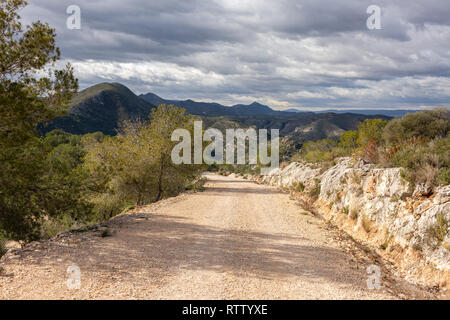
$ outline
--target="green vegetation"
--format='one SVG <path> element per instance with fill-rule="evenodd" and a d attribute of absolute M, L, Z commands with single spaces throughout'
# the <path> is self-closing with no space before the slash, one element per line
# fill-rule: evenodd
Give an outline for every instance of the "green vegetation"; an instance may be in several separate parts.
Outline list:
<path fill-rule="evenodd" d="M 367 233 L 371 231 L 372 227 L 372 222 L 368 216 L 364 214 L 361 218 L 361 225 L 362 227 Z"/>
<path fill-rule="evenodd" d="M 361 159 L 367 163 L 372 163 L 385 167 L 403 167 L 402 176 L 410 183 L 412 188 L 418 184 L 423 184 L 430 188 L 440 185 L 446 185 L 450 183 L 450 138 L 449 134 L 450 124 L 450 112 L 446 109 L 439 108 L 405 115 L 402 119 L 395 119 L 389 122 L 381 119 L 367 119 L 359 124 L 357 131 L 348 131 L 341 135 L 338 140 L 324 139 L 305 143 L 297 157 L 309 162 L 318 163 L 327 168 L 334 164 L 334 158 L 345 156 L 352 156 L 357 159 Z"/>
<path fill-rule="evenodd" d="M 436 216 L 436 225 L 434 229 L 435 235 L 439 242 L 440 243 L 444 242 L 448 231 L 448 222 L 445 217 L 444 213 L 441 213 Z"/>
<path fill-rule="evenodd" d="M 295 191 L 302 192 L 303 192 L 305 188 L 305 186 L 302 182 L 298 182 L 295 188 L 297 190 Z"/>
<path fill-rule="evenodd" d="M 192 132 L 194 118 L 185 114 L 184 109 L 162 105 L 152 111 L 149 122 L 125 122 L 119 134 L 114 137 L 107 136 L 100 140 L 88 135 L 83 138 L 83 142 L 87 151 L 83 167 L 95 181 L 98 188 L 90 194 L 89 201 L 94 204 L 94 211 L 103 219 L 107 219 L 119 213 L 126 207 L 132 205 L 138 206 L 158 201 L 164 198 L 175 195 L 184 190 L 198 175 L 202 165 L 174 165 L 171 160 L 171 151 L 176 142 L 171 141 L 171 134 L 175 129 L 182 128 Z"/>
<path fill-rule="evenodd" d="M 100 235 L 102 238 L 109 237 L 112 235 L 109 229 L 105 228 L 107 229 L 102 230 L 100 234 Z"/>
<path fill-rule="evenodd" d="M 352 220 L 356 220 L 358 218 L 359 214 L 357 209 L 352 209 L 350 212 L 350 217 Z"/>
<path fill-rule="evenodd" d="M 4 240 L 15 240 L 22 243 L 57 234 L 58 232 L 107 219 L 119 213 L 128 206 L 146 204 L 174 195 L 183 190 L 188 183 L 197 177 L 201 166 L 173 165 L 170 156 L 174 143 L 170 138 L 175 127 L 193 130 L 192 117 L 185 114 L 183 109 L 163 105 L 153 110 L 149 120 L 144 122 L 130 121 L 123 123 L 119 134 L 115 137 L 105 136 L 101 133 L 91 133 L 84 136 L 72 135 L 60 130 L 51 131 L 43 137 L 40 133 L 43 126 L 66 113 L 78 85 L 70 65 L 61 70 L 54 69 L 53 65 L 60 57 L 60 51 L 55 45 L 55 32 L 47 23 L 35 22 L 23 29 L 17 12 L 27 4 L 22 0 L 6 0 L 0 2 L 0 231 L 1 252 Z M 121 86 L 111 85 L 119 91 Z"/>
<path fill-rule="evenodd" d="M 342 213 L 346 215 L 349 215 L 350 210 L 349 210 L 348 206 L 347 206 L 343 208 Z"/>
<path fill-rule="evenodd" d="M 313 198 L 318 198 L 318 197 L 320 194 L 321 189 L 320 184 L 320 180 L 318 179 L 314 179 L 314 183 L 315 183 L 313 188 L 309 191 L 309 196 L 311 196 Z"/>
<path fill-rule="evenodd" d="M 0 257 L 2 257 L 7 251 L 5 244 L 6 241 L 5 240 L 0 238 Z"/>
<path fill-rule="evenodd" d="M 70 65 L 61 70 L 54 69 L 52 65 L 60 58 L 60 51 L 55 45 L 55 31 L 45 23 L 35 22 L 25 28 L 21 24 L 17 13 L 26 3 L 22 0 L 8 0 L 0 2 L 0 63 L 1 67 L 0 80 L 0 229 L 2 234 L 8 238 L 18 240 L 31 240 L 40 237 L 40 222 L 45 217 L 56 217 L 68 210 L 73 210 L 74 214 L 83 214 L 77 210 L 84 206 L 79 200 L 79 186 L 62 177 L 69 169 L 52 162 L 49 158 L 50 149 L 37 133 L 37 125 L 61 115 L 66 111 L 69 102 L 78 85 Z M 37 76 L 38 72 L 45 76 Z"/>
<path fill-rule="evenodd" d="M 434 248 L 441 246 L 449 250 L 449 243 L 445 240 L 447 236 L 448 232 L 449 221 L 446 218 L 445 213 L 441 212 L 436 215 L 436 221 L 431 225 L 429 227 L 426 232 L 426 239 L 428 245 Z"/>

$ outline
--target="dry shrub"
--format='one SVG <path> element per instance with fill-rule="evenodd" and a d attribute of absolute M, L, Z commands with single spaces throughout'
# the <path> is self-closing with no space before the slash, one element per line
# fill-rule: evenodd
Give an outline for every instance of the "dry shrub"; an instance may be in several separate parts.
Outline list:
<path fill-rule="evenodd" d="M 427 186 L 434 187 L 437 183 L 437 179 L 439 171 L 439 156 L 435 154 L 431 154 L 424 159 L 421 163 L 422 164 L 417 170 L 415 175 L 416 177 L 415 182 L 419 184 L 423 184 Z"/>
<path fill-rule="evenodd" d="M 306 200 L 302 199 L 298 199 L 298 203 L 300 207 L 306 211 L 310 212 L 315 215 L 317 213 L 315 208 L 313 204 L 313 199 Z"/>
<path fill-rule="evenodd" d="M 378 150 L 379 145 L 378 141 L 374 139 L 369 139 L 367 143 L 361 151 L 361 153 L 360 158 L 369 163 L 378 163 L 379 161 L 379 148 Z"/>
<path fill-rule="evenodd" d="M 448 232 L 448 222 L 444 214 L 445 213 L 441 213 L 436 216 L 436 225 L 434 229 L 435 235 L 439 242 L 440 243 L 444 242 L 446 236 Z"/>

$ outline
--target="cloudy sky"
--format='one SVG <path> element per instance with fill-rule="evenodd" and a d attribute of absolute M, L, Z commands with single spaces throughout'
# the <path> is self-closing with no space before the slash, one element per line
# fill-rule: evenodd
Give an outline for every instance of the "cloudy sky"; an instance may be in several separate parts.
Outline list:
<path fill-rule="evenodd" d="M 25 23 L 38 19 L 49 22 L 56 29 L 58 42 L 64 61 L 70 61 L 74 66 L 82 88 L 104 81 L 113 81 L 125 84 L 136 93 L 153 92 L 165 98 L 222 102 L 227 105 L 256 101 L 267 104 L 276 109 L 297 108 L 310 110 L 327 109 L 385 109 L 404 108 L 411 109 L 438 106 L 450 106 L 450 0 L 313 0 L 96 0 L 28 0 L 30 5 L 20 13 Z M 78 5 L 81 10 L 81 30 L 69 30 L 66 26 L 67 15 L 66 10 L 69 5 Z M 381 30 L 368 30 L 366 22 L 370 15 L 366 12 L 370 4 L 381 7 Z"/>

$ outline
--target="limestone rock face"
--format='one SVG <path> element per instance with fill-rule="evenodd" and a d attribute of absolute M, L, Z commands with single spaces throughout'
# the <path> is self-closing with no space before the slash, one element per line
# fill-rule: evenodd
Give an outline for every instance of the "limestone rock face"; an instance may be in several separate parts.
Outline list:
<path fill-rule="evenodd" d="M 320 176 L 320 169 L 314 169 L 311 165 L 304 163 L 292 162 L 287 166 L 283 169 L 277 168 L 273 170 L 267 175 L 259 177 L 259 182 L 262 183 L 285 188 L 286 187 L 292 187 L 298 183 L 303 183 L 306 188 L 314 186 L 314 179 Z"/>
<path fill-rule="evenodd" d="M 267 175 L 257 177 L 258 182 L 285 188 L 290 188 L 301 182 L 305 187 L 305 192 L 311 190 L 320 179 L 320 193 L 318 201 L 327 205 L 331 209 L 326 214 L 337 215 L 344 213 L 349 214 L 361 224 L 359 220 L 367 219 L 376 226 L 376 229 L 381 230 L 392 238 L 393 242 L 405 249 L 412 248 L 421 252 L 428 262 L 433 263 L 439 270 L 450 270 L 450 186 L 439 187 L 432 192 L 423 186 L 419 186 L 414 190 L 410 190 L 409 184 L 401 178 L 401 168 L 378 168 L 373 165 L 355 161 L 351 158 L 340 158 L 336 165 L 323 172 L 310 164 L 294 162 L 282 169 L 275 169 Z"/>

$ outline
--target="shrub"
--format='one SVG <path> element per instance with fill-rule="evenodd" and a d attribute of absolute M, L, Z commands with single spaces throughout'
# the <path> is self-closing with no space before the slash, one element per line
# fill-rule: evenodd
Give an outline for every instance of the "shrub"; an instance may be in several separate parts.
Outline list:
<path fill-rule="evenodd" d="M 112 235 L 109 229 L 105 228 L 107 229 L 102 230 L 100 235 L 102 238 L 109 237 Z"/>
<path fill-rule="evenodd" d="M 380 159 L 379 146 L 379 142 L 375 139 L 369 139 L 365 144 L 360 150 L 359 155 L 360 158 L 369 163 L 378 163 Z"/>
<path fill-rule="evenodd" d="M 355 131 L 349 130 L 351 131 L 347 131 L 341 135 L 339 141 L 338 146 L 343 148 L 347 150 L 352 150 L 358 147 L 357 146 L 358 133 Z"/>
<path fill-rule="evenodd" d="M 320 185 L 320 181 L 319 179 L 315 179 L 315 183 L 314 187 L 310 190 L 309 195 L 313 198 L 317 198 L 320 194 L 321 189 Z"/>
<path fill-rule="evenodd" d="M 450 122 L 449 124 L 450 115 L 449 111 L 443 108 L 439 108 L 432 110 L 428 110 L 415 113 L 406 114 L 405 116 L 400 119 L 395 119 L 388 123 L 383 131 L 382 137 L 385 142 L 390 145 L 411 139 L 420 137 L 430 139 L 445 137 L 450 130 Z"/>
<path fill-rule="evenodd" d="M 333 160 L 333 156 L 332 152 L 333 148 L 337 147 L 338 142 L 334 140 L 328 139 L 323 139 L 316 141 L 309 141 L 305 143 L 302 147 L 300 152 L 304 160 L 311 162 L 318 162 L 329 161 Z"/>
<path fill-rule="evenodd" d="M 387 124 L 387 120 L 377 119 L 366 119 L 358 125 L 358 132 L 357 143 L 359 147 L 365 147 L 371 140 L 373 144 L 378 144 L 381 140 L 383 129 Z"/>
<path fill-rule="evenodd" d="M 438 175 L 438 180 L 440 185 L 446 185 L 450 184 L 450 168 L 446 167 L 440 169 Z"/>
<path fill-rule="evenodd" d="M 436 224 L 434 228 L 435 235 L 439 242 L 440 243 L 444 242 L 446 236 L 448 232 L 448 222 L 445 217 L 444 213 L 439 213 L 436 217 Z"/>
<path fill-rule="evenodd" d="M 302 182 L 298 182 L 296 186 L 296 191 L 301 192 L 303 192 L 305 188 L 305 186 Z"/>
<path fill-rule="evenodd" d="M 5 253 L 6 255 L 7 249 L 5 245 L 5 241 L 0 239 L 0 259 Z"/>

